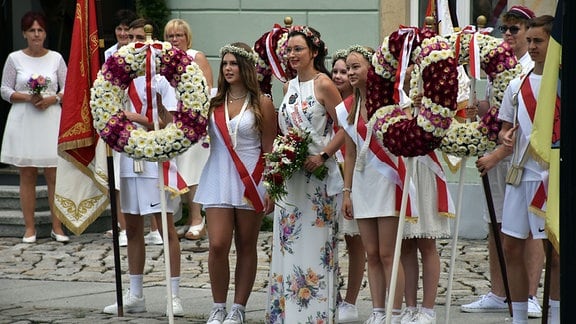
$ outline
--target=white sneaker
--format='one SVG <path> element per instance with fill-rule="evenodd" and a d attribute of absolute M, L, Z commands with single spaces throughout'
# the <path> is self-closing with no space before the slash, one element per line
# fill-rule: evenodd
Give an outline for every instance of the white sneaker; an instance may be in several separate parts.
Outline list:
<path fill-rule="evenodd" d="M 206 323 L 207 324 L 222 324 L 227 314 L 225 309 L 223 308 L 213 308 Z"/>
<path fill-rule="evenodd" d="M 146 246 L 147 245 L 162 245 L 163 243 L 162 237 L 161 236 L 158 230 L 154 230 L 156 231 L 150 231 L 144 238 Z"/>
<path fill-rule="evenodd" d="M 385 323 L 386 319 L 386 315 L 385 313 L 377 312 L 372 312 L 372 313 L 368 319 L 363 323 L 366 324 L 381 324 Z"/>
<path fill-rule="evenodd" d="M 530 296 L 528 300 L 528 317 L 531 318 L 541 318 L 542 316 L 542 309 L 539 303 L 537 298 L 534 296 Z"/>
<path fill-rule="evenodd" d="M 411 323 L 417 314 L 418 312 L 418 308 L 414 307 L 405 307 L 401 314 L 401 324 L 406 324 Z"/>
<path fill-rule="evenodd" d="M 245 313 L 238 308 L 232 308 L 230 314 L 229 312 L 225 319 L 222 323 L 223 324 L 244 324 L 245 314 Z"/>
<path fill-rule="evenodd" d="M 131 295 L 130 291 L 128 289 L 123 296 L 123 311 L 126 313 L 139 313 L 146 312 L 145 300 L 144 297 L 139 298 L 135 296 Z M 107 314 L 118 314 L 118 307 L 116 302 L 114 304 L 107 306 L 102 311 Z"/>
<path fill-rule="evenodd" d="M 413 317 L 412 321 L 407 323 L 414 324 L 436 324 L 436 317 L 434 316 L 428 315 L 428 314 L 421 311 L 418 311 L 414 317 Z"/>
<path fill-rule="evenodd" d="M 357 321 L 359 316 L 357 306 L 343 301 L 342 302 L 338 307 L 338 322 L 341 323 L 345 323 Z"/>
<path fill-rule="evenodd" d="M 491 291 L 486 295 L 482 295 L 477 301 L 467 304 L 461 306 L 460 311 L 470 313 L 493 312 L 508 312 L 508 306 L 506 302 L 502 301 L 498 298 Z"/>
<path fill-rule="evenodd" d="M 184 313 L 180 297 L 174 296 L 172 298 L 172 312 L 174 316 L 179 317 L 183 317 L 184 315 Z"/>
<path fill-rule="evenodd" d="M 123 230 L 119 232 L 118 236 L 119 246 L 122 247 L 126 247 L 127 245 L 127 237 L 126 232 L 127 231 Z"/>
<path fill-rule="evenodd" d="M 402 315 L 400 314 L 392 314 L 391 323 L 392 324 L 401 324 Z"/>

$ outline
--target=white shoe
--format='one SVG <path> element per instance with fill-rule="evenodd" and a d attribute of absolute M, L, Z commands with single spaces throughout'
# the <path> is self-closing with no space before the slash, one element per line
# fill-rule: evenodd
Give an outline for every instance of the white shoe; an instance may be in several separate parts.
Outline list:
<path fill-rule="evenodd" d="M 68 236 L 64 235 L 57 234 L 52 230 L 50 235 L 52 239 L 58 242 L 65 243 L 69 242 L 70 240 Z"/>
<path fill-rule="evenodd" d="M 222 324 L 227 315 L 225 308 L 213 308 L 206 323 L 207 324 Z"/>
<path fill-rule="evenodd" d="M 162 237 L 161 236 L 158 230 L 154 230 L 156 231 L 150 231 L 144 238 L 146 246 L 147 245 L 162 245 L 163 243 Z"/>
<path fill-rule="evenodd" d="M 542 316 L 542 309 L 539 303 L 537 298 L 534 296 L 530 296 L 528 300 L 528 317 L 531 318 L 541 318 Z"/>
<path fill-rule="evenodd" d="M 414 307 L 405 307 L 401 314 L 401 324 L 405 324 L 412 323 L 413 319 L 414 319 L 418 312 L 418 308 Z"/>
<path fill-rule="evenodd" d="M 501 300 L 495 295 L 491 292 L 486 295 L 480 296 L 480 299 L 474 302 L 467 304 L 461 306 L 461 311 L 469 313 L 494 312 L 508 312 L 508 307 L 507 303 Z"/>
<path fill-rule="evenodd" d="M 428 315 L 428 314 L 421 311 L 418 311 L 414 317 L 413 317 L 412 321 L 407 323 L 414 324 L 436 324 L 436 317 L 434 316 Z"/>
<path fill-rule="evenodd" d="M 125 313 L 139 313 L 146 312 L 145 300 L 144 297 L 139 298 L 135 296 L 131 295 L 129 290 L 127 290 L 123 297 L 123 309 Z M 118 307 L 116 302 L 114 304 L 107 306 L 102 311 L 107 314 L 118 314 Z"/>
<path fill-rule="evenodd" d="M 368 319 L 363 323 L 366 324 L 381 324 L 385 323 L 386 319 L 386 315 L 385 313 L 377 312 L 372 312 L 372 313 Z"/>
<path fill-rule="evenodd" d="M 119 246 L 122 247 L 126 247 L 127 245 L 127 237 L 126 232 L 127 231 L 123 230 L 119 232 L 118 237 Z"/>
<path fill-rule="evenodd" d="M 179 317 L 183 317 L 184 315 L 184 313 L 180 297 L 174 296 L 172 298 L 172 311 L 174 316 Z"/>
<path fill-rule="evenodd" d="M 357 321 L 359 316 L 357 306 L 344 301 L 342 301 L 342 302 L 338 307 L 338 322 L 341 323 L 345 323 Z"/>
<path fill-rule="evenodd" d="M 238 308 L 232 308 L 230 314 L 229 312 L 222 324 L 244 324 L 245 315 L 244 311 L 242 311 Z"/>

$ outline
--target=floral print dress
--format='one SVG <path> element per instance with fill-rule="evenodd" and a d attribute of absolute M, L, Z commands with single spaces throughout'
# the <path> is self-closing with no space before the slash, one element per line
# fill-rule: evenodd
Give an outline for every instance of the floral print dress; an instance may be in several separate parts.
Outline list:
<path fill-rule="evenodd" d="M 273 248 L 270 272 L 269 298 L 266 319 L 267 323 L 334 323 L 336 318 L 337 276 L 337 212 L 339 208 L 332 184 L 342 182 L 340 174 L 330 172 L 327 178 L 321 181 L 307 171 L 303 170 L 295 173 L 287 182 L 286 186 L 288 194 L 282 201 L 277 201 L 274 215 Z M 311 144 L 310 154 L 317 154 L 328 142 L 332 135 L 332 122 L 324 107 L 316 101 L 314 94 L 314 80 L 300 83 L 296 79 L 291 81 L 291 85 L 279 110 L 279 120 L 280 130 L 284 133 L 291 127 L 296 127 L 293 121 L 301 117 L 306 118 L 317 136 L 312 137 L 324 142 Z M 337 168 L 334 160 L 326 166 Z M 293 91 L 295 87 L 299 87 L 299 91 Z"/>

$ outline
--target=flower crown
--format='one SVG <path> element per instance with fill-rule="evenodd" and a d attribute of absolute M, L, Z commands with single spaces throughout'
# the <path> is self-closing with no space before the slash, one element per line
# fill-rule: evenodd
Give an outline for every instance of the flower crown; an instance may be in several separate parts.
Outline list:
<path fill-rule="evenodd" d="M 321 41 L 319 36 L 318 33 L 313 32 L 308 26 L 302 26 L 296 25 L 298 26 L 293 26 L 290 30 L 290 32 L 297 32 L 302 34 L 307 38 L 309 38 L 316 47 L 320 48 L 321 46 Z"/>
<path fill-rule="evenodd" d="M 360 45 L 353 45 L 348 48 L 348 54 L 355 52 L 360 54 L 370 63 L 368 64 L 372 64 L 372 58 L 374 53 L 375 52 L 371 51 L 365 47 Z"/>
<path fill-rule="evenodd" d="M 341 59 L 346 60 L 346 58 L 348 54 L 348 50 L 344 49 L 340 49 L 338 50 L 332 54 L 332 64 L 333 66 L 335 62 Z"/>
<path fill-rule="evenodd" d="M 253 64 L 256 65 L 258 61 L 258 55 L 252 50 L 248 51 L 242 48 L 229 44 L 224 46 L 220 49 L 220 57 L 224 57 L 223 56 L 228 53 L 231 53 L 235 55 L 239 55 L 243 57 Z"/>

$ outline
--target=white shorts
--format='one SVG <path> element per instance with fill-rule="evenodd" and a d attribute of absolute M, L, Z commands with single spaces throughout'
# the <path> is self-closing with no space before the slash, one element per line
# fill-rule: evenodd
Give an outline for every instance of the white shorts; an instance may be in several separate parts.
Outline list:
<path fill-rule="evenodd" d="M 157 178 L 120 178 L 120 200 L 122 212 L 137 215 L 147 215 L 161 212 L 160 191 Z M 174 201 L 170 197 L 169 192 L 165 190 L 166 202 L 166 213 L 174 213 Z"/>
<path fill-rule="evenodd" d="M 546 239 L 547 235 L 545 231 L 545 219 L 529 211 L 529 206 L 540 184 L 540 181 L 523 181 L 516 187 L 509 185 L 506 186 L 506 190 L 503 211 L 502 227 L 501 231 L 505 234 L 520 239 L 526 239 L 531 232 L 534 239 Z"/>

